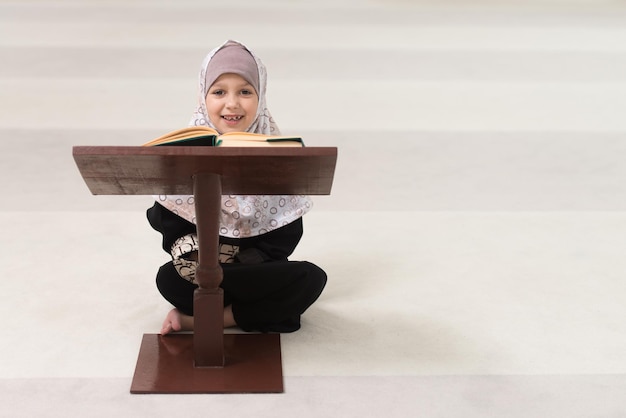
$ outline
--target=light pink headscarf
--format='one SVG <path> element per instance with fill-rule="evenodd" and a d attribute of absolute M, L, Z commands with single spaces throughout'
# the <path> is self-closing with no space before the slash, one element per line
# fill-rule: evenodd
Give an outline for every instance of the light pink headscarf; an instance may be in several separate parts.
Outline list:
<path fill-rule="evenodd" d="M 249 65 L 255 62 L 258 76 L 258 86 L 257 93 L 259 101 L 255 120 L 248 129 L 249 132 L 265 134 L 280 135 L 280 131 L 273 119 L 267 107 L 266 102 L 267 72 L 265 66 L 257 56 L 242 44 L 235 41 L 230 40 L 211 51 L 205 58 L 202 63 L 199 79 L 198 105 L 193 114 L 190 125 L 200 125 L 209 126 L 215 128 L 209 119 L 205 101 L 210 85 L 206 85 L 209 80 L 211 84 L 219 75 L 229 72 L 249 74 L 250 70 Z M 220 73 L 216 72 L 212 64 L 213 58 L 219 61 L 219 56 L 223 54 L 228 48 L 232 48 L 237 45 L 248 52 L 253 59 L 253 61 L 245 59 L 232 68 L 227 68 L 224 61 L 214 67 L 219 67 Z M 249 80 L 244 76 L 255 87 L 254 80 Z M 243 64 L 247 67 L 242 71 Z M 218 50 L 221 53 L 216 57 Z M 230 59 L 233 54 L 229 54 Z M 207 75 L 207 70 L 211 71 Z"/>
<path fill-rule="evenodd" d="M 255 93 L 260 91 L 258 66 L 252 54 L 244 47 L 240 44 L 232 41 L 229 41 L 213 55 L 206 68 L 204 85 L 207 91 L 221 75 L 227 73 L 237 74 L 243 78 L 254 87 Z"/>

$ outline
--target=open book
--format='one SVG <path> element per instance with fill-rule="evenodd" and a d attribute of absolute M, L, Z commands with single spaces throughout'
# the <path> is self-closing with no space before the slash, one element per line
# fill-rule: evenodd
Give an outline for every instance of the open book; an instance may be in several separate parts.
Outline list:
<path fill-rule="evenodd" d="M 304 147 L 303 139 L 299 137 L 277 136 L 245 132 L 231 132 L 220 134 L 215 130 L 206 126 L 193 126 L 175 130 L 142 145 L 145 146 L 218 146 L 241 147 L 275 146 L 290 147 Z"/>

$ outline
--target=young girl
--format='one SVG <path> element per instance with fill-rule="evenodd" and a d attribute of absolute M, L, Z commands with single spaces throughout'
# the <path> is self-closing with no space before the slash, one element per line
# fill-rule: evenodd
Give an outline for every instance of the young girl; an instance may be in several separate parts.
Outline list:
<path fill-rule="evenodd" d="M 220 261 L 223 271 L 223 280 L 220 286 L 224 291 L 224 327 L 237 326 L 246 331 L 277 332 L 292 332 L 300 329 L 300 316 L 320 295 L 326 283 L 326 273 L 312 263 L 288 261 L 303 233 L 302 216 L 313 206 L 308 196 L 238 196 L 222 196 L 222 212 L 220 222 Z M 279 130 L 265 105 L 266 71 L 260 60 L 242 44 L 234 41 L 228 41 L 209 53 L 203 62 L 199 80 L 199 102 L 191 121 L 191 125 L 207 125 L 221 132 L 242 131 L 279 135 Z M 193 196 L 169 196 L 162 196 L 146 213 L 151 226 L 163 235 L 162 248 L 172 256 L 172 260 L 159 269 L 156 280 L 159 291 L 175 308 L 170 311 L 163 322 L 161 333 L 193 329 L 193 299 L 198 249 Z"/>

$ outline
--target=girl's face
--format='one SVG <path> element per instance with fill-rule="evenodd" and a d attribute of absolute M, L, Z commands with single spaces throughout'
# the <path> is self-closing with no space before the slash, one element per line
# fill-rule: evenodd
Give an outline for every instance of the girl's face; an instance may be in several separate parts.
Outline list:
<path fill-rule="evenodd" d="M 259 100 L 257 93 L 252 86 L 242 77 L 236 74 L 226 73 L 219 76 L 209 89 L 205 101 L 209 118 L 219 133 L 234 132 L 238 131 L 241 132 L 245 131 L 251 126 L 255 119 Z"/>

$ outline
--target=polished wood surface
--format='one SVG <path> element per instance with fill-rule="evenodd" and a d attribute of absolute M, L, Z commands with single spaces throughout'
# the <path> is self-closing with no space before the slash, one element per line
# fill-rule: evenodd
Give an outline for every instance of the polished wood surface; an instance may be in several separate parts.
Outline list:
<path fill-rule="evenodd" d="M 164 336 L 157 334 L 144 334 L 136 369 L 131 386 L 130 393 L 137 394 L 249 393 L 283 393 L 282 359 L 279 334 L 224 334 L 225 367 L 198 367 L 194 362 L 193 348 L 196 343 L 193 334 L 180 334 Z"/>
<path fill-rule="evenodd" d="M 84 180 L 93 195 L 193 194 L 192 176 L 197 173 L 208 172 L 221 175 L 223 194 L 292 194 L 329 195 L 331 190 L 337 156 L 337 147 L 280 148 L 260 147 L 142 147 L 108 146 L 74 146 L 73 156 Z"/>

